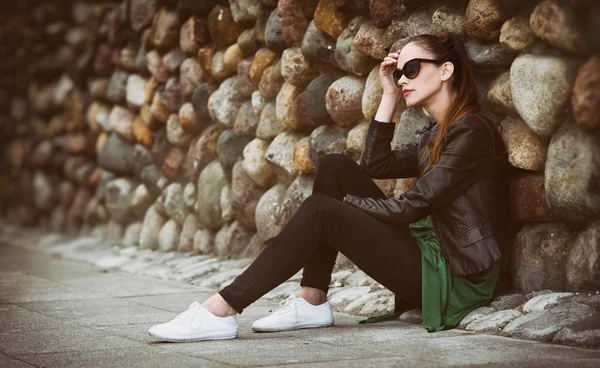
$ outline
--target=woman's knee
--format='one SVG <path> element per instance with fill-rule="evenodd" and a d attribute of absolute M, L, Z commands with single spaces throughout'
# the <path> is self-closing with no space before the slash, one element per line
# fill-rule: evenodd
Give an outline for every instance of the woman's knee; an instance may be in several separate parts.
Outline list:
<path fill-rule="evenodd" d="M 335 168 L 338 168 L 344 165 L 348 165 L 350 164 L 357 165 L 349 156 L 342 154 L 337 153 L 328 154 L 323 156 L 318 160 L 317 167 L 318 171 L 329 171 Z"/>
<path fill-rule="evenodd" d="M 312 194 L 306 198 L 300 207 L 304 207 L 306 211 L 307 210 L 313 213 L 317 213 L 326 209 L 330 209 L 336 205 L 340 202 L 333 198 L 326 195 L 320 194 Z"/>

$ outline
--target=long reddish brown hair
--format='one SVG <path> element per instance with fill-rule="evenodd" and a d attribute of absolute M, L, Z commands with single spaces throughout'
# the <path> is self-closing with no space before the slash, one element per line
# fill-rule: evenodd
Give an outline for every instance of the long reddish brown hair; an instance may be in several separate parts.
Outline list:
<path fill-rule="evenodd" d="M 431 153 L 429 162 L 423 173 L 419 176 L 420 178 L 431 165 L 435 165 L 439 160 L 441 153 L 442 143 L 446 136 L 449 128 L 453 123 L 466 115 L 480 111 L 477 97 L 473 69 L 470 61 L 468 58 L 463 42 L 453 34 L 445 32 L 441 32 L 434 35 L 430 34 L 424 34 L 413 37 L 409 42 L 415 43 L 431 54 L 436 59 L 451 62 L 454 66 L 454 68 L 451 87 L 457 92 L 455 98 L 452 102 L 442 121 L 437 122 L 439 129 L 435 137 L 425 147 L 421 160 Z"/>

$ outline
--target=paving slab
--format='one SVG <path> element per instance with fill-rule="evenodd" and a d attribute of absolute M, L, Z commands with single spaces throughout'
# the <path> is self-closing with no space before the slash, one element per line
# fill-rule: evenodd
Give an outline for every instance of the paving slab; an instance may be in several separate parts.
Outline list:
<path fill-rule="evenodd" d="M 119 297 L 168 294 L 180 293 L 188 291 L 198 291 L 203 289 L 180 282 L 164 280 L 159 280 L 144 276 L 133 275 L 118 271 L 107 273 L 100 273 L 81 276 L 82 277 L 73 278 L 66 276 L 59 280 L 57 280 L 70 286 L 89 289 L 109 295 Z"/>
<path fill-rule="evenodd" d="M 0 367 L 15 368 L 21 368 L 34 367 L 34 366 L 17 359 L 18 358 L 11 357 L 0 353 Z"/>
<path fill-rule="evenodd" d="M 403 367 L 414 368 L 436 368 L 444 366 L 453 366 L 465 368 L 470 367 L 502 368 L 511 367 L 544 368 L 567 367 L 585 367 L 598 367 L 597 362 L 586 360 L 576 359 L 569 361 L 564 360 L 560 363 L 553 359 L 545 359 L 537 360 L 529 359 L 525 362 L 521 362 L 510 359 L 507 359 L 501 362 L 491 362 L 484 359 L 485 363 L 459 364 L 448 362 L 443 363 L 420 360 L 413 360 L 410 358 L 395 356 L 388 356 L 384 357 L 374 356 L 374 357 L 363 359 L 353 359 L 323 362 L 313 362 L 306 364 L 296 364 L 274 365 L 269 367 L 302 368 L 361 368 L 365 367 L 392 368 Z"/>
<path fill-rule="evenodd" d="M 160 295 L 138 296 L 127 297 L 121 298 L 131 302 L 151 307 L 158 308 L 178 314 L 186 310 L 193 301 L 197 301 L 201 302 L 212 296 L 215 292 L 196 291 L 192 290 L 184 293 L 177 293 Z"/>
<path fill-rule="evenodd" d="M 169 366 L 176 367 L 205 367 L 210 368 L 231 367 L 228 365 L 219 363 L 196 357 L 189 357 L 185 355 L 171 352 L 166 350 L 149 347 L 139 347 L 137 348 L 113 349 L 109 350 L 82 352 L 65 352 L 17 356 L 17 358 L 37 366 L 66 368 L 71 367 L 117 367 L 140 368 Z"/>
<path fill-rule="evenodd" d="M 2 328 L 0 331 L 4 333 L 14 332 L 31 331 L 42 329 L 59 329 L 64 327 L 64 322 L 60 321 L 37 312 L 30 310 L 18 305 L 12 304 L 2 304 L 0 307 L 0 325 Z"/>
<path fill-rule="evenodd" d="M 24 355 L 57 352 L 103 350 L 120 348 L 141 346 L 141 344 L 131 340 L 116 336 L 108 335 L 100 331 L 84 327 L 65 324 L 64 328 L 53 330 L 42 330 L 18 332 L 0 333 L 0 351 L 10 356 Z"/>
<path fill-rule="evenodd" d="M 405 368 L 429 368 L 440 367 L 429 362 L 421 361 L 412 361 L 404 357 L 397 356 L 393 357 L 373 357 L 358 359 L 346 359 L 333 361 L 305 363 L 278 365 L 271 365 L 270 367 L 314 368 L 362 368 L 367 367 L 388 368 L 396 368 L 400 367 Z"/>
<path fill-rule="evenodd" d="M 375 356 L 382 355 L 388 355 L 394 351 L 410 351 L 410 359 L 415 360 L 420 360 L 439 365 L 470 365 L 495 363 L 500 364 L 508 364 L 513 363 L 525 366 L 543 361 L 548 366 L 571 366 L 575 360 L 578 367 L 597 367 L 600 360 L 600 351 L 585 350 L 566 347 L 558 345 L 544 344 L 526 340 L 513 339 L 490 335 L 473 334 L 464 336 L 446 337 L 434 339 L 402 339 L 395 341 L 388 341 L 379 343 L 372 346 L 372 351 Z"/>
<path fill-rule="evenodd" d="M 18 271 L 0 271 L 0 295 L 3 299 L 13 303 L 19 303 L 35 301 L 70 300 L 97 298 L 105 297 L 106 295 L 83 288 L 79 288 L 70 286 L 57 282 L 25 274 Z"/>
<path fill-rule="evenodd" d="M 28 252 L 32 254 L 28 254 L 16 251 L 14 247 L 4 247 L 0 246 L 0 270 L 5 271 L 19 271 L 25 274 L 51 279 L 53 275 L 63 275 L 67 274 L 74 275 L 78 273 L 87 273 L 95 271 L 101 271 L 101 268 L 91 264 L 64 259 L 56 256 L 52 256 L 39 252 Z"/>
<path fill-rule="evenodd" d="M 153 345 L 169 350 L 237 366 L 250 366 L 318 362 L 333 361 L 341 359 L 365 358 L 371 356 L 371 352 L 366 349 L 358 349 L 339 346 L 333 347 L 329 345 L 288 336 L 279 336 L 275 338 L 271 336 L 250 339 L 240 336 L 236 339 L 217 341 L 205 341 L 200 345 L 196 343 L 164 343 L 160 342 Z M 325 333 L 332 328 L 324 328 Z"/>
<path fill-rule="evenodd" d="M 146 346 L 156 342 L 156 340 L 151 336 L 147 332 L 149 328 L 158 323 L 154 322 L 148 322 L 150 323 L 129 324 L 117 325 L 95 326 L 91 327 L 94 329 L 102 332 L 109 335 L 118 336 L 134 341 L 139 342 Z M 164 319 L 166 320 L 160 322 L 165 322 L 169 319 Z"/>
<path fill-rule="evenodd" d="M 309 340 L 337 346 L 351 346 L 364 341 L 368 341 L 372 343 L 378 343 L 390 341 L 405 340 L 417 340 L 436 339 L 444 337 L 461 336 L 469 335 L 469 333 L 464 331 L 455 329 L 432 333 L 427 332 L 422 326 L 398 321 L 390 321 L 373 324 L 360 325 L 353 321 L 349 321 L 341 322 L 339 315 L 335 314 L 336 322 L 331 333 L 323 334 L 320 329 L 313 329 L 299 330 L 297 337 Z M 505 340 L 513 341 L 510 338 Z"/>
<path fill-rule="evenodd" d="M 54 259 L 46 263 L 40 264 L 41 263 L 36 264 L 36 267 L 32 267 L 21 271 L 22 273 L 50 280 L 55 281 L 61 280 L 68 277 L 72 278 L 76 278 L 82 275 L 88 275 L 94 273 L 98 273 L 105 272 L 100 268 L 91 264 L 59 259 Z"/>
<path fill-rule="evenodd" d="M 136 323 L 153 322 L 159 323 L 170 317 L 173 313 L 165 310 L 142 305 L 120 298 L 100 298 L 77 301 L 57 301 L 24 303 L 20 304 L 21 306 L 59 320 L 85 326 L 115 325 Z"/>

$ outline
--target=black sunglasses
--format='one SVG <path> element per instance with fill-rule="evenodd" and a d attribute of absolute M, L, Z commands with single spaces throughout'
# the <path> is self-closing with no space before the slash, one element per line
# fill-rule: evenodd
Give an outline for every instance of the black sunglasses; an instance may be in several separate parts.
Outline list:
<path fill-rule="evenodd" d="M 426 59 L 420 58 L 416 58 L 410 60 L 405 63 L 402 69 L 397 68 L 393 73 L 393 78 L 394 82 L 398 88 L 403 88 L 399 84 L 400 79 L 404 74 L 408 79 L 412 79 L 416 78 L 420 71 L 421 66 L 421 62 L 426 62 L 438 64 L 442 64 L 444 61 L 440 60 Z"/>

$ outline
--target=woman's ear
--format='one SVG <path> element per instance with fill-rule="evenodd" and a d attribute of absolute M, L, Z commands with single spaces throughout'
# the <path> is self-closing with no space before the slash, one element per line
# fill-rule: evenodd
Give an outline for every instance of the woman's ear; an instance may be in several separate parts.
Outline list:
<path fill-rule="evenodd" d="M 442 81 L 447 81 L 452 75 L 454 70 L 454 66 L 453 63 L 449 62 L 446 62 L 442 65 L 441 70 L 441 77 Z"/>

